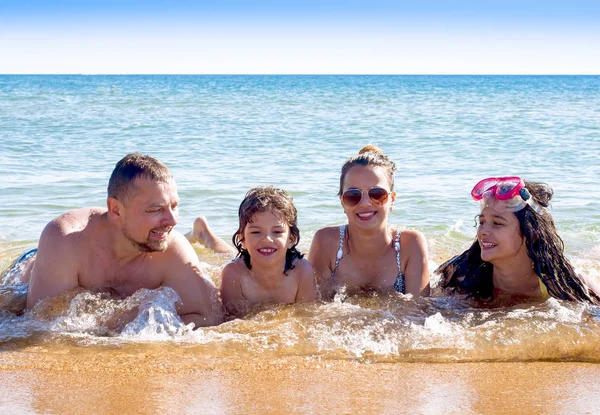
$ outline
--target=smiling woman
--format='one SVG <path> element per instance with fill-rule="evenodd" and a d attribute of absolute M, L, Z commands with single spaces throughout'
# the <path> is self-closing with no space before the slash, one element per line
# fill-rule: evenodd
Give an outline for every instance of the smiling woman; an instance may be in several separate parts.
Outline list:
<path fill-rule="evenodd" d="M 551 296 L 559 299 L 600 303 L 600 289 L 585 277 L 578 275 L 564 255 L 564 245 L 556 230 L 552 217 L 547 209 L 553 194 L 552 188 L 544 183 L 526 182 L 517 177 L 487 178 L 478 183 L 471 192 L 473 199 L 481 203 L 481 212 L 478 216 L 477 239 L 468 250 L 444 263 L 435 271 L 441 275 L 441 286 L 452 293 L 461 293 L 477 299 L 492 299 L 514 297 L 545 300 Z"/>
<path fill-rule="evenodd" d="M 322 294 L 325 298 L 330 297 L 343 287 L 351 291 L 395 291 L 412 294 L 416 296 L 429 293 L 429 280 L 427 264 L 427 251 L 425 239 L 421 233 L 413 230 L 403 230 L 388 226 L 388 216 L 396 199 L 394 184 L 395 163 L 382 153 L 380 149 L 369 145 L 360 150 L 359 155 L 348 159 L 343 166 L 341 171 L 339 196 L 349 224 L 338 227 L 329 227 L 319 230 L 314 236 L 309 255 L 309 260 L 315 268 Z"/>

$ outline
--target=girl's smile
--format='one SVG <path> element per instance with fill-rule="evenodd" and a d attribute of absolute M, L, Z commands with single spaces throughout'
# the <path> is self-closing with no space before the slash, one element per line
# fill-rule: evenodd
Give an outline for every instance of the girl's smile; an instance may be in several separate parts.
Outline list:
<path fill-rule="evenodd" d="M 277 264 L 281 261 L 283 270 L 287 250 L 292 244 L 289 225 L 278 216 L 269 211 L 255 213 L 252 217 L 252 221 L 244 228 L 242 242 L 244 249 L 246 249 L 250 255 L 252 266 L 259 265 L 271 266 Z"/>

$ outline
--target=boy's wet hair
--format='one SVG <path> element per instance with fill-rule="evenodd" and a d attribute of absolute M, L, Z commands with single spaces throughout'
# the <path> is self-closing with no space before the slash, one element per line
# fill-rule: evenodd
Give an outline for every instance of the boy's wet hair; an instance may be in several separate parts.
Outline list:
<path fill-rule="evenodd" d="M 255 214 L 265 212 L 269 212 L 280 218 L 288 224 L 293 244 L 286 252 L 286 259 L 284 268 L 284 272 L 287 276 L 287 271 L 294 268 L 294 261 L 304 256 L 296 247 L 300 240 L 300 233 L 297 224 L 297 211 L 293 203 L 292 197 L 284 190 L 269 186 L 254 188 L 248 191 L 239 208 L 238 214 L 239 220 L 239 227 L 232 237 L 232 241 L 238 252 L 237 258 L 242 257 L 247 268 L 251 269 L 250 253 L 242 247 L 243 233 L 246 226 L 251 223 Z"/>
<path fill-rule="evenodd" d="M 120 160 L 116 165 L 109 180 L 107 191 L 108 197 L 112 197 L 123 202 L 135 197 L 137 190 L 134 182 L 136 178 L 144 178 L 161 183 L 168 183 L 173 180 L 172 174 L 168 167 L 158 160 L 148 155 L 144 155 L 137 153 L 130 153 Z"/>
<path fill-rule="evenodd" d="M 564 243 L 557 233 L 554 222 L 547 208 L 553 195 L 552 187 L 544 183 L 525 181 L 525 186 L 535 201 L 545 209 L 541 215 L 529 206 L 514 213 L 519 221 L 520 233 L 525 239 L 528 256 L 533 260 L 533 269 L 548 289 L 549 294 L 555 298 L 574 301 L 586 301 L 600 306 L 600 297 L 588 289 L 573 267 L 564 255 Z M 440 286 L 454 293 L 463 294 L 476 299 L 489 299 L 493 297 L 493 264 L 481 260 L 481 249 L 479 243 L 476 239 L 472 246 L 461 254 L 452 258 L 437 268 L 435 272 L 441 275 Z"/>
<path fill-rule="evenodd" d="M 369 145 L 362 147 L 358 154 L 358 155 L 347 159 L 341 169 L 340 182 L 340 186 L 338 194 L 341 198 L 343 191 L 343 186 L 345 178 L 348 172 L 352 167 L 360 165 L 360 166 L 381 167 L 386 173 L 390 186 L 390 192 L 392 192 L 394 188 L 394 174 L 396 170 L 396 164 L 385 155 L 384 155 L 381 149 L 373 145 Z"/>

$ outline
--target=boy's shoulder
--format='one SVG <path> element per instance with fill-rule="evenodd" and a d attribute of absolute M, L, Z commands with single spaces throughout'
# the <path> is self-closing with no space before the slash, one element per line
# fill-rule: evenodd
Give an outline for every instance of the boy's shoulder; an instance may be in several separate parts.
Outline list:
<path fill-rule="evenodd" d="M 222 279 L 227 278 L 238 276 L 246 272 L 247 268 L 242 258 L 238 258 L 226 264 L 221 273 Z"/>

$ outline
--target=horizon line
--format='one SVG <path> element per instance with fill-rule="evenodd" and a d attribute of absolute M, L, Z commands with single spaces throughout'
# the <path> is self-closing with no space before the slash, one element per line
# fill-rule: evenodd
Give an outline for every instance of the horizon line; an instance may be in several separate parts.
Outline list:
<path fill-rule="evenodd" d="M 562 73 L 558 74 L 552 73 L 453 73 L 353 73 L 246 73 L 150 73 L 4 73 L 0 72 L 0 76 L 600 76 L 600 73 Z"/>

